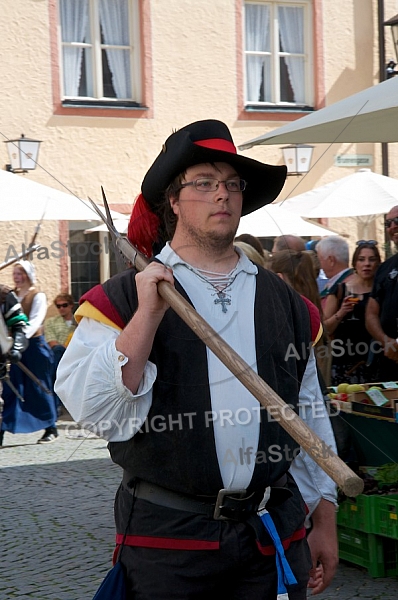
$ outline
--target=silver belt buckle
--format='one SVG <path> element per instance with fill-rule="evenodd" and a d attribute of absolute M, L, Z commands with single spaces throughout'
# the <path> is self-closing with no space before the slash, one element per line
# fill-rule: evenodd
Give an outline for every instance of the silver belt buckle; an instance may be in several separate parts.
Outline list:
<path fill-rule="evenodd" d="M 228 517 L 221 515 L 221 510 L 223 507 L 223 501 L 225 496 L 237 496 L 242 499 L 247 493 L 247 489 L 228 489 L 222 488 L 218 493 L 214 512 L 213 517 L 216 520 L 228 520 Z"/>

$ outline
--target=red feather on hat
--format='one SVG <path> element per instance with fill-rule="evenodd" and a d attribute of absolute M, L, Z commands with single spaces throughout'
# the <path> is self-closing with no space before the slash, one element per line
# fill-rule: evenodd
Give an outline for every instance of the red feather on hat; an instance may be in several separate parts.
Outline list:
<path fill-rule="evenodd" d="M 127 232 L 127 236 L 130 242 L 142 253 L 149 258 L 153 255 L 152 245 L 158 239 L 158 229 L 160 224 L 160 220 L 158 216 L 152 212 L 142 193 L 136 198 L 132 211 Z"/>

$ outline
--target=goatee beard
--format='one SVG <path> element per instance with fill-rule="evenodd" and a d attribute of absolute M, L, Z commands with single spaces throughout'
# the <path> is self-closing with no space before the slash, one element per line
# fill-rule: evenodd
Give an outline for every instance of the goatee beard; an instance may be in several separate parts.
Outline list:
<path fill-rule="evenodd" d="M 204 251 L 207 252 L 211 251 L 217 254 L 226 250 L 231 247 L 236 234 L 236 230 L 223 233 L 213 232 L 203 232 L 186 224 L 185 223 L 187 233 L 193 244 L 200 248 Z"/>

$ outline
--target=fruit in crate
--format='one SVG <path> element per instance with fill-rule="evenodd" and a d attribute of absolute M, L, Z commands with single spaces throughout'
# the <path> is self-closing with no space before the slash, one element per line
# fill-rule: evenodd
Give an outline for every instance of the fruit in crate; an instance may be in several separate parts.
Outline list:
<path fill-rule="evenodd" d="M 346 389 L 346 393 L 363 392 L 366 390 L 365 386 L 360 384 L 349 384 Z"/>
<path fill-rule="evenodd" d="M 348 399 L 348 394 L 346 393 L 338 393 L 335 395 L 335 399 L 338 400 L 343 401 L 347 401 Z"/>
<path fill-rule="evenodd" d="M 337 392 L 340 393 L 347 393 L 347 389 L 349 385 L 349 383 L 340 383 L 337 387 Z"/>
<path fill-rule="evenodd" d="M 375 478 L 382 483 L 389 484 L 393 484 L 398 483 L 398 463 L 388 463 L 377 467 Z"/>
<path fill-rule="evenodd" d="M 382 388 L 377 386 L 373 386 L 368 389 L 370 390 L 377 390 L 381 391 L 384 389 Z"/>

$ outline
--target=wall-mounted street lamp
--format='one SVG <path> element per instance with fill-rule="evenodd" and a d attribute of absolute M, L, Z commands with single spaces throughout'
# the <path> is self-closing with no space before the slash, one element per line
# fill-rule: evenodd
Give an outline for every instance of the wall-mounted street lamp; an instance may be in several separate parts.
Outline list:
<path fill-rule="evenodd" d="M 297 144 L 288 146 L 282 147 L 283 157 L 288 170 L 287 175 L 294 175 L 299 176 L 308 173 L 310 169 L 313 149 L 314 147 L 310 145 L 305 145 Z"/>
<path fill-rule="evenodd" d="M 398 14 L 390 19 L 384 22 L 384 26 L 388 26 L 391 27 L 394 48 L 395 50 L 395 59 L 391 59 L 386 66 L 386 78 L 388 79 L 398 74 L 398 71 L 394 70 L 398 62 Z"/>
<path fill-rule="evenodd" d="M 387 63 L 386 68 L 386 79 L 389 79 L 393 77 L 397 74 L 398 74 L 398 71 L 394 70 L 397 65 L 397 63 L 393 60 L 392 59 Z"/>
<path fill-rule="evenodd" d="M 9 156 L 10 164 L 6 164 L 6 170 L 15 173 L 24 173 L 30 170 L 34 170 L 36 168 L 39 149 L 41 141 L 27 138 L 21 133 L 21 138 L 13 140 L 7 140 L 6 142 Z"/>

